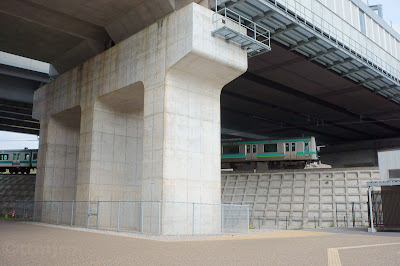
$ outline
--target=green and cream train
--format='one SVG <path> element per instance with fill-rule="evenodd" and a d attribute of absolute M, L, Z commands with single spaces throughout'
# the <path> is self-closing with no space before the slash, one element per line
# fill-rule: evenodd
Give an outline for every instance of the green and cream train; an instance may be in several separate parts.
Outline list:
<path fill-rule="evenodd" d="M 29 174 L 31 169 L 37 168 L 37 163 L 38 149 L 24 149 L 22 150 L 0 150 L 0 172 L 4 172 L 8 169 L 10 173 L 15 174 L 20 173 L 25 174 Z"/>
<path fill-rule="evenodd" d="M 306 163 L 310 163 L 318 160 L 315 137 L 300 137 L 302 138 L 279 139 L 274 139 L 259 141 L 221 142 L 221 169 L 248 169 L 250 168 L 255 169 L 300 169 L 305 167 Z"/>

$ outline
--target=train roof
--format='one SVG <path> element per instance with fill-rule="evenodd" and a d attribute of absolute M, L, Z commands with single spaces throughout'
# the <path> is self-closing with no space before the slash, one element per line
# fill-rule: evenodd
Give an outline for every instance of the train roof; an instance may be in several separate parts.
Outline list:
<path fill-rule="evenodd" d="M 0 153 L 11 152 L 19 152 L 34 151 L 38 151 L 38 149 L 12 149 L 8 150 L 0 150 Z"/>
<path fill-rule="evenodd" d="M 251 140 L 231 141 L 222 141 L 221 145 L 237 144 L 235 145 L 242 144 L 248 144 L 267 143 L 277 143 L 284 142 L 303 141 L 310 141 L 315 136 L 308 136 L 306 137 L 299 137 L 283 138 L 279 138 L 260 140 Z"/>

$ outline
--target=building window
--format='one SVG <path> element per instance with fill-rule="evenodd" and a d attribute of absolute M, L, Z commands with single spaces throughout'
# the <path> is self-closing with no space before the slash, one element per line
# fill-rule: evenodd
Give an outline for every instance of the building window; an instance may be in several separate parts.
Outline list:
<path fill-rule="evenodd" d="M 8 160 L 8 154 L 1 154 L 0 156 L 0 160 Z"/>
<path fill-rule="evenodd" d="M 360 22 L 360 28 L 361 34 L 362 32 L 365 36 L 366 34 L 366 30 L 365 17 L 365 13 L 363 11 L 359 10 Z"/>
<path fill-rule="evenodd" d="M 264 152 L 277 152 L 277 144 L 264 144 Z"/>
<path fill-rule="evenodd" d="M 389 171 L 389 178 L 392 179 L 400 179 L 400 169 L 391 169 L 387 170 Z"/>
<path fill-rule="evenodd" d="M 224 146 L 223 149 L 223 154 L 239 154 L 239 145 L 234 145 L 236 146 Z"/>

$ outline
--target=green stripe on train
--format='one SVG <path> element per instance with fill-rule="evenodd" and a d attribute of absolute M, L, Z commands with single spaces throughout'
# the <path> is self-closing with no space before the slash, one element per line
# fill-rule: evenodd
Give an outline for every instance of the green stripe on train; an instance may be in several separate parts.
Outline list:
<path fill-rule="evenodd" d="M 284 153 L 260 153 L 256 156 L 261 157 L 280 157 L 284 156 Z"/>
<path fill-rule="evenodd" d="M 303 156 L 304 155 L 303 152 L 297 152 L 297 156 Z"/>
<path fill-rule="evenodd" d="M 224 159 L 240 158 L 245 158 L 245 154 L 224 154 L 226 155 L 221 155 L 221 158 Z"/>
<path fill-rule="evenodd" d="M 311 155 L 317 155 L 317 152 L 310 152 Z"/>

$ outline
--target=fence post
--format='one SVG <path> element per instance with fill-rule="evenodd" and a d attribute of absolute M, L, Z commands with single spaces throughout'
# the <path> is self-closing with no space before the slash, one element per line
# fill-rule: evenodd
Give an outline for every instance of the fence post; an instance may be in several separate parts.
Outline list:
<path fill-rule="evenodd" d="M 352 202 L 352 211 L 353 225 L 353 229 L 355 226 L 355 218 L 354 207 L 355 207 L 354 204 L 356 203 Z"/>
<path fill-rule="evenodd" d="M 143 222 L 144 218 L 143 220 L 143 214 L 144 202 L 142 199 L 141 204 L 141 233 L 143 233 Z"/>
<path fill-rule="evenodd" d="M 195 204 L 193 201 L 192 206 L 192 235 L 194 235 L 195 223 L 194 219 L 195 215 Z"/>
<path fill-rule="evenodd" d="M 286 231 L 287 229 L 287 214 L 286 216 Z"/>
<path fill-rule="evenodd" d="M 59 207 L 60 203 L 58 200 L 57 205 L 57 214 L 56 223 L 58 226 L 59 222 Z"/>
<path fill-rule="evenodd" d="M 99 227 L 99 212 L 100 214 L 99 209 L 100 205 L 100 201 L 97 201 L 97 214 L 96 218 L 97 216 L 96 221 L 96 228 L 98 231 Z"/>
<path fill-rule="evenodd" d="M 90 220 L 90 204 L 91 204 L 89 199 L 88 204 L 88 215 L 87 224 L 87 228 L 89 228 Z"/>
<path fill-rule="evenodd" d="M 119 233 L 120 227 L 120 200 L 118 200 L 118 208 L 117 223 L 117 230 Z"/>
<path fill-rule="evenodd" d="M 250 220 L 249 213 L 249 206 L 247 206 L 247 232 L 249 233 Z"/>
<path fill-rule="evenodd" d="M 371 228 L 370 232 L 375 232 L 374 228 L 373 217 L 372 199 L 371 190 L 371 186 L 369 186 L 368 189 L 368 196 L 369 204 L 370 220 L 370 228 Z"/>
<path fill-rule="evenodd" d="M 23 204 L 23 210 L 24 208 L 23 213 L 23 220 L 25 218 L 26 210 L 26 199 Z"/>
<path fill-rule="evenodd" d="M 336 226 L 339 227 L 338 222 L 338 204 L 336 201 Z"/>
<path fill-rule="evenodd" d="M 72 204 L 71 219 L 71 226 L 73 226 L 74 216 L 74 200 L 72 200 Z"/>
<path fill-rule="evenodd" d="M 158 205 L 158 235 L 162 234 L 161 233 L 161 200 L 159 200 Z"/>
<path fill-rule="evenodd" d="M 33 215 L 32 219 L 33 218 L 32 220 L 34 223 L 35 219 L 36 210 L 35 207 L 35 201 L 33 201 Z"/>
<path fill-rule="evenodd" d="M 317 228 L 316 221 L 316 216 L 314 216 L 314 220 L 315 228 Z"/>
<path fill-rule="evenodd" d="M 221 208 L 221 232 L 223 235 L 224 231 L 224 206 L 222 203 Z"/>

